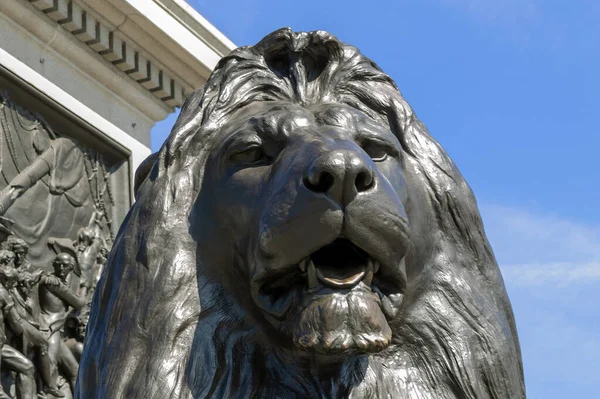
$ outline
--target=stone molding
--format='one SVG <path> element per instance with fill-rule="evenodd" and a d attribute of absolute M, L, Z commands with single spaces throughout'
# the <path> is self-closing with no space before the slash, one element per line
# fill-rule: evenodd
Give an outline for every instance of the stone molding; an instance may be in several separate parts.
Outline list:
<path fill-rule="evenodd" d="M 153 50 L 142 48 L 120 30 L 121 25 L 125 25 L 131 19 L 137 21 L 141 18 L 147 20 L 149 16 L 141 13 L 158 5 L 152 2 L 145 5 L 143 1 L 130 1 L 115 5 L 111 1 L 91 2 L 84 4 L 85 0 L 78 2 L 70 0 L 18 0 L 29 2 L 49 18 L 69 32 L 96 53 L 123 72 L 170 108 L 181 107 L 187 94 L 200 87 L 203 82 L 196 78 L 194 82 L 185 81 L 161 64 L 173 57 L 166 56 L 158 62 L 147 55 Z M 216 63 L 226 50 L 236 47 L 213 27 L 211 39 L 219 45 L 211 47 L 215 54 L 210 63 Z M 210 28 L 211 26 L 191 9 L 182 8 L 182 4 L 175 2 L 169 5 L 178 12 L 170 12 L 171 15 L 182 15 L 192 21 L 204 21 Z M 116 22 L 124 7 L 128 7 L 134 11 L 136 6 L 141 11 L 121 15 L 122 20 L 118 26 L 111 24 L 110 19 Z M 202 65 L 203 81 L 215 65 Z M 139 33 L 144 31 L 137 26 L 133 30 Z M 212 31 L 206 28 L 203 33 L 207 35 Z M 107 10 L 105 19 L 100 13 Z M 94 10 L 90 10 L 92 3 L 96 6 Z M 164 5 L 160 4 L 161 9 L 165 9 Z"/>
<path fill-rule="evenodd" d="M 54 104 L 83 123 L 87 124 L 90 131 L 96 131 L 113 146 L 115 151 L 125 152 L 129 158 L 130 170 L 130 180 L 132 181 L 133 173 L 146 157 L 151 154 L 151 149 L 128 134 L 72 96 L 62 90 L 57 86 L 11 55 L 0 48 L 0 57 L 1 62 L 0 71 L 4 69 L 28 83 L 34 90 L 39 92 L 41 98 L 47 99 L 49 103 Z"/>
<path fill-rule="evenodd" d="M 131 78 L 168 105 L 172 107 L 180 106 L 183 102 L 184 92 L 182 85 L 139 53 L 137 49 L 122 38 L 109 27 L 105 25 L 75 2 L 66 0 L 28 0 L 33 5 L 80 40 L 105 59 L 123 71 Z"/>

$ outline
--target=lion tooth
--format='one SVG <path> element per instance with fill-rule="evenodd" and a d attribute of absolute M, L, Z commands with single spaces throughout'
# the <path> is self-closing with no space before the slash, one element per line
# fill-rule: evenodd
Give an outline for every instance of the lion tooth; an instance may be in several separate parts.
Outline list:
<path fill-rule="evenodd" d="M 383 297 L 382 302 L 382 307 L 385 315 L 390 319 L 394 319 L 399 314 L 403 300 L 403 294 L 391 294 Z"/>
<path fill-rule="evenodd" d="M 379 270 L 380 269 L 380 265 L 379 261 L 375 260 L 372 260 L 373 266 L 373 273 L 377 273 Z"/>
<path fill-rule="evenodd" d="M 318 281 L 317 272 L 313 262 L 311 258 L 308 262 L 308 271 L 307 275 L 308 279 L 308 284 L 309 288 L 313 288 L 317 286 L 318 285 Z"/>
<path fill-rule="evenodd" d="M 374 272 L 374 263 L 372 259 L 369 259 L 363 280 L 364 284 L 368 286 L 371 286 Z"/>
<path fill-rule="evenodd" d="M 384 313 L 387 317 L 389 319 L 394 319 L 397 315 L 399 310 L 395 307 L 393 305 L 389 299 L 389 298 L 384 296 L 382 300 L 382 309 Z"/>
<path fill-rule="evenodd" d="M 307 257 L 299 263 L 299 268 L 300 268 L 302 272 L 306 272 L 307 266 L 307 264 L 309 260 L 309 258 Z"/>

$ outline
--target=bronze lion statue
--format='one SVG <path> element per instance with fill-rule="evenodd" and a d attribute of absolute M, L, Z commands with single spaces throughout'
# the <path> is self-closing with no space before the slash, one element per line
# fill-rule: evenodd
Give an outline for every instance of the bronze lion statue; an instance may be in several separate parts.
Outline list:
<path fill-rule="evenodd" d="M 78 379 L 77 398 L 304 398 L 517 399 L 525 397 L 521 356 L 513 314 L 493 252 L 486 238 L 474 196 L 455 165 L 414 114 L 391 78 L 359 51 L 323 31 L 305 33 L 284 29 L 271 33 L 255 46 L 238 48 L 220 61 L 204 87 L 188 98 L 171 133 L 159 153 L 151 156 L 137 172 L 136 202 L 121 227 L 95 294 Z"/>

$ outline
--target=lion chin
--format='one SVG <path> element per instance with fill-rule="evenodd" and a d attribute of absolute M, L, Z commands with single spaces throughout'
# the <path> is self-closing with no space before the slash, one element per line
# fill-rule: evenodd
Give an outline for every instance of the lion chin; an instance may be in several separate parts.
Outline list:
<path fill-rule="evenodd" d="M 307 290 L 304 306 L 300 312 L 298 323 L 293 333 L 294 345 L 305 350 L 326 354 L 335 354 L 355 352 L 364 353 L 377 352 L 387 347 L 391 340 L 392 332 L 384 315 L 381 308 L 381 301 L 377 295 L 373 293 L 369 287 L 362 282 L 349 290 L 340 292 L 321 286 Z"/>

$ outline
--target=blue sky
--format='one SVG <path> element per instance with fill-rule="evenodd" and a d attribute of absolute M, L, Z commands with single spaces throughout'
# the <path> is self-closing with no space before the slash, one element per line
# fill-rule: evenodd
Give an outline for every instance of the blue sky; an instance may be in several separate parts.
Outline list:
<path fill-rule="evenodd" d="M 201 14 L 238 45 L 254 44 L 272 30 L 289 25 L 294 30 L 328 30 L 346 42 L 358 47 L 392 76 L 413 108 L 457 164 L 476 194 L 487 232 L 503 272 L 516 317 L 522 347 L 528 399 L 597 398 L 600 379 L 600 158 L 599 102 L 600 84 L 600 2 L 594 0 L 399 0 L 382 1 L 188 0 Z M 154 127 L 152 149 L 159 149 L 175 120 L 174 114 Z"/>

